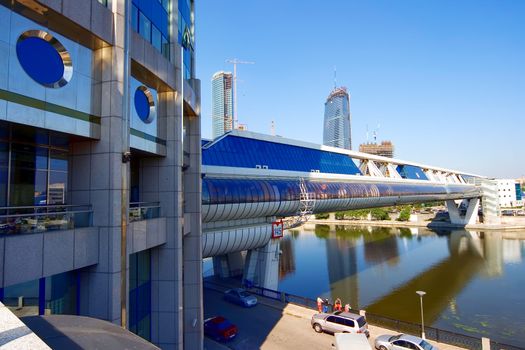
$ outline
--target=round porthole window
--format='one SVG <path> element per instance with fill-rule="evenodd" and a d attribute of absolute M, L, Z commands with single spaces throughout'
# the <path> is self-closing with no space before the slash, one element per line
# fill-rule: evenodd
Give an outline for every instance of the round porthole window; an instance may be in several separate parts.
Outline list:
<path fill-rule="evenodd" d="M 29 30 L 20 35 L 16 44 L 16 51 L 18 60 L 25 72 L 35 81 L 47 87 L 54 88 L 59 88 L 67 84 L 71 79 L 73 71 L 71 58 L 69 53 L 59 41 L 50 34 L 41 30 Z"/>
<path fill-rule="evenodd" d="M 135 109 L 140 119 L 145 123 L 149 124 L 154 120 L 156 112 L 155 111 L 155 106 L 152 94 L 148 88 L 144 86 L 139 86 L 135 91 L 134 97 L 134 101 Z"/>

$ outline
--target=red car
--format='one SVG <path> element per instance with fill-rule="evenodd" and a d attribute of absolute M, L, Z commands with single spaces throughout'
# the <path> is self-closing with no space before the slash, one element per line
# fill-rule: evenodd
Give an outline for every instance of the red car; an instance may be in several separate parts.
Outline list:
<path fill-rule="evenodd" d="M 209 318 L 204 321 L 204 331 L 205 335 L 211 338 L 221 341 L 227 341 L 233 339 L 237 334 L 238 330 L 236 326 L 222 316 L 215 316 L 210 318 Z"/>

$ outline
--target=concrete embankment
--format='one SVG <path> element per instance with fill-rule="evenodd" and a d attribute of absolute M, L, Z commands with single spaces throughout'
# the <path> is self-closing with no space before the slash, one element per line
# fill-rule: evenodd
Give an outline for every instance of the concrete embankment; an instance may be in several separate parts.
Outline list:
<path fill-rule="evenodd" d="M 425 216 L 419 217 L 417 221 L 374 220 L 347 220 L 325 219 L 319 220 L 312 217 L 305 225 L 306 228 L 310 228 L 316 224 L 341 225 L 383 226 L 384 227 L 421 227 L 441 229 L 456 229 L 479 230 L 488 230 L 521 231 L 518 237 L 525 237 L 525 217 L 502 217 L 502 223 L 497 225 L 489 225 L 481 223 L 478 224 L 465 226 L 455 225 L 445 221 L 428 221 L 430 218 Z"/>

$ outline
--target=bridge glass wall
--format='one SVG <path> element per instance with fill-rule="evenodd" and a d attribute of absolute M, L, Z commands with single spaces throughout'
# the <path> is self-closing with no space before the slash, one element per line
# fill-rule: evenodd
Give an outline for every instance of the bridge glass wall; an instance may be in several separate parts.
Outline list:
<path fill-rule="evenodd" d="M 225 166 L 233 167 L 254 168 L 259 167 L 277 170 L 282 170 L 306 172 L 317 171 L 323 173 L 328 173 L 352 175 L 361 174 L 358 168 L 352 159 L 347 155 L 331 152 L 284 144 L 229 135 L 202 150 L 202 161 L 203 165 Z"/>
<path fill-rule="evenodd" d="M 219 204 L 267 202 L 298 201 L 301 193 L 298 180 L 269 180 L 204 178 L 202 185 L 202 205 Z M 390 184 L 374 183 L 352 183 L 311 181 L 306 183 L 307 191 L 315 196 L 316 200 L 331 199 L 366 198 L 397 196 L 412 196 L 436 195 L 464 193 L 473 189 L 463 185 L 447 185 L 449 186 L 426 184 L 404 184 L 394 183 Z"/>
<path fill-rule="evenodd" d="M 399 165 L 397 168 L 398 173 L 400 174 L 402 178 L 408 179 L 421 180 L 428 180 L 428 178 L 424 173 L 421 168 L 415 166 L 407 165 Z"/>

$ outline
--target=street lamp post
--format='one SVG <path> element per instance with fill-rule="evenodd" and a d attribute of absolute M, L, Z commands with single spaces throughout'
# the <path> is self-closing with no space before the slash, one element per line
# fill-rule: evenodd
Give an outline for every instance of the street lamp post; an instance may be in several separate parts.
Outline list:
<path fill-rule="evenodd" d="M 426 339 L 425 336 L 424 326 L 424 322 L 423 303 L 423 296 L 427 293 L 423 291 L 416 291 L 416 292 L 420 297 L 421 316 L 421 320 L 422 334 L 422 339 Z"/>

